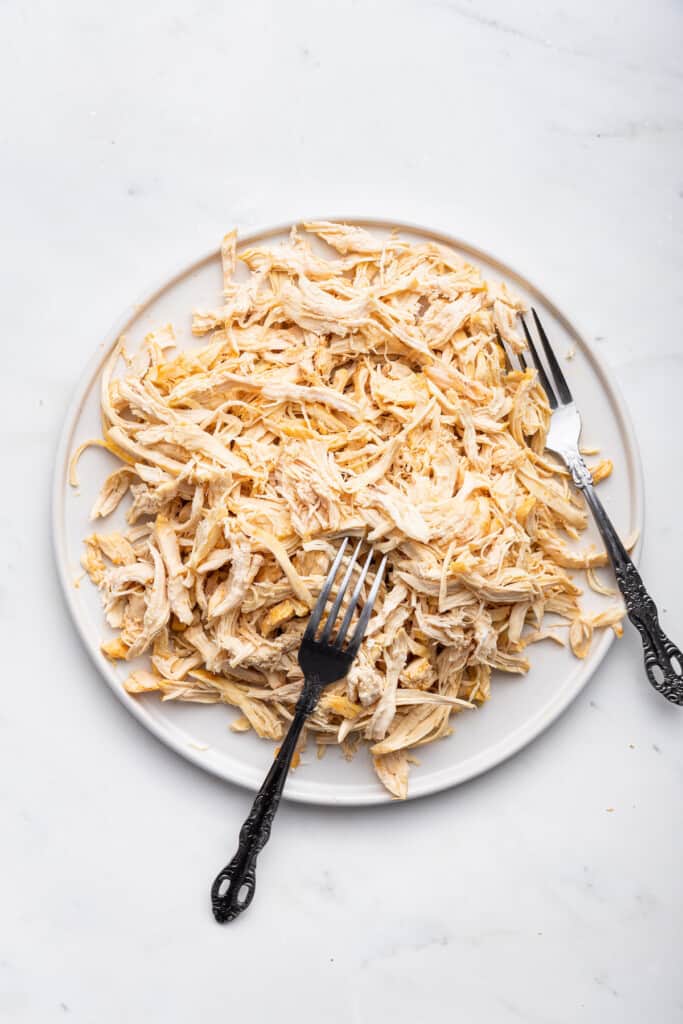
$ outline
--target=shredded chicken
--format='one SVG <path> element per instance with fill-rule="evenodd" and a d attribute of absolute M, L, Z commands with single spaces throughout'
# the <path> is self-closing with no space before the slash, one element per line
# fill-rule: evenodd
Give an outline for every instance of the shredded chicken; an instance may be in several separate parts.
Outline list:
<path fill-rule="evenodd" d="M 320 222 L 306 224 L 283 245 L 237 250 L 235 231 L 223 240 L 223 304 L 194 314 L 193 332 L 209 341 L 179 350 L 171 327 L 149 334 L 132 357 L 121 339 L 103 375 L 101 391 L 103 438 L 94 439 L 124 464 L 106 479 L 91 514 L 100 523 L 128 495 L 128 531 L 88 536 L 82 564 L 102 593 L 108 623 L 119 633 L 102 647 L 109 658 L 130 660 L 148 652 L 148 665 L 135 668 L 125 685 L 131 694 L 156 692 L 165 700 L 227 703 L 240 711 L 231 728 L 281 740 L 302 686 L 296 650 L 341 535 L 365 536 L 389 555 L 388 568 L 359 656 L 347 679 L 328 688 L 305 728 L 322 753 L 328 743 L 340 744 L 346 757 L 366 738 L 378 778 L 395 797 L 407 796 L 410 749 L 449 734 L 451 715 L 488 700 L 492 670 L 525 673 L 527 646 L 546 637 L 565 642 L 542 625 L 548 613 L 566 620 L 573 653 L 585 657 L 595 628 L 618 627 L 623 608 L 588 617 L 578 606 L 579 589 L 565 569 L 591 570 L 605 561 L 601 552 L 576 553 L 568 545 L 586 526 L 585 502 L 570 486 L 565 470 L 543 451 L 551 412 L 534 370 L 507 371 L 497 335 L 519 350 L 517 315 L 525 306 L 504 285 L 488 282 L 458 254 L 441 246 L 375 238 L 362 228 Z M 238 262 L 248 267 L 248 280 L 236 280 Z M 598 479 L 609 474 L 611 462 L 596 466 Z"/>

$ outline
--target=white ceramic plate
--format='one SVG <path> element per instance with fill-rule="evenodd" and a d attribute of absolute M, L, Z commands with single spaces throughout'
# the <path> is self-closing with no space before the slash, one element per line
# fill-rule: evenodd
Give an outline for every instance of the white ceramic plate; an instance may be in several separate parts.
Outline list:
<path fill-rule="evenodd" d="M 121 686 L 130 667 L 111 663 L 100 653 L 100 643 L 110 632 L 104 621 L 98 593 L 86 578 L 77 586 L 83 537 L 93 530 L 88 515 L 104 476 L 116 465 L 113 457 L 101 449 L 89 448 L 80 460 L 78 490 L 68 485 L 68 461 L 75 447 L 87 438 L 99 436 L 98 387 L 102 367 L 119 335 L 125 333 L 132 349 L 150 328 L 173 322 L 181 345 L 196 346 L 202 343 L 190 335 L 190 313 L 195 306 L 213 307 L 220 299 L 222 285 L 219 254 L 216 250 L 183 270 L 126 313 L 98 349 L 84 375 L 68 413 L 58 451 L 54 485 L 53 520 L 56 557 L 65 596 L 81 638 L 99 672 L 130 711 L 158 738 L 188 759 L 220 777 L 256 790 L 261 783 L 272 756 L 272 746 L 250 734 L 233 734 L 227 726 L 238 712 L 225 706 L 163 703 L 152 695 L 133 699 Z M 522 748 L 557 718 L 588 681 L 614 640 L 611 629 L 597 636 L 589 656 L 582 662 L 548 640 L 531 648 L 532 668 L 526 677 L 495 675 L 491 700 L 483 708 L 454 717 L 454 735 L 419 750 L 420 766 L 411 771 L 410 796 L 415 797 L 453 786 L 491 768 Z M 604 368 L 576 329 L 540 291 L 514 271 L 486 254 L 454 238 L 412 226 L 398 225 L 404 238 L 417 241 L 433 239 L 453 247 L 483 267 L 487 277 L 506 279 L 535 305 L 560 355 L 575 351 L 573 359 L 563 364 L 583 414 L 583 443 L 598 445 L 614 462 L 614 475 L 599 488 L 606 506 L 623 537 L 642 526 L 642 482 L 638 455 L 627 413 Z M 319 762 L 312 752 L 287 782 L 286 794 L 289 799 L 321 804 L 364 805 L 391 800 L 374 776 L 367 750 L 362 748 L 350 764 L 333 748 Z M 286 237 L 288 226 L 262 231 L 243 237 L 242 244 L 274 242 Z M 356 222 L 386 234 L 394 225 L 357 218 Z M 584 604 L 598 606 L 603 600 L 587 590 Z M 595 530 L 587 540 L 599 541 Z"/>

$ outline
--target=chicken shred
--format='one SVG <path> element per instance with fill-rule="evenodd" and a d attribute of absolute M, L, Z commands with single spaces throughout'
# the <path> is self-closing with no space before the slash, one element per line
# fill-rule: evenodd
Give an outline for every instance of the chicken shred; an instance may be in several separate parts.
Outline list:
<path fill-rule="evenodd" d="M 108 658 L 130 660 L 147 653 L 147 667 L 134 667 L 125 685 L 130 694 L 157 693 L 162 699 L 227 704 L 240 711 L 230 728 L 281 741 L 303 684 L 296 656 L 309 610 L 317 599 L 341 535 L 365 536 L 388 554 L 388 568 L 358 658 L 346 680 L 329 687 L 305 727 L 320 753 L 337 743 L 347 758 L 366 739 L 377 776 L 394 798 L 406 798 L 412 748 L 449 735 L 451 715 L 487 701 L 493 670 L 526 673 L 528 646 L 546 637 L 565 643 L 543 624 L 547 614 L 564 620 L 574 655 L 585 658 L 595 629 L 619 627 L 624 608 L 615 604 L 596 616 L 583 613 L 571 570 L 587 570 L 589 583 L 603 594 L 592 568 L 606 563 L 603 551 L 575 552 L 569 545 L 587 525 L 586 509 L 561 466 L 543 451 L 551 412 L 534 370 L 506 370 L 498 336 L 518 351 L 523 345 L 517 324 L 524 302 L 452 251 L 434 243 L 410 244 L 393 235 L 384 239 L 351 225 L 311 221 L 282 245 L 239 248 L 234 230 L 222 241 L 223 295 L 218 308 L 194 313 L 193 332 L 203 340 L 181 349 L 170 325 L 148 335 L 132 357 L 121 340 L 103 374 L 101 392 L 103 435 L 80 446 L 72 461 L 71 482 L 77 485 L 76 460 L 90 443 L 106 448 L 123 464 L 105 479 L 91 516 L 100 523 L 126 498 L 128 530 L 89 535 L 81 563 L 101 592 L 108 623 L 119 632 L 101 648 Z M 596 483 L 613 470 L 607 458 L 595 466 Z"/>

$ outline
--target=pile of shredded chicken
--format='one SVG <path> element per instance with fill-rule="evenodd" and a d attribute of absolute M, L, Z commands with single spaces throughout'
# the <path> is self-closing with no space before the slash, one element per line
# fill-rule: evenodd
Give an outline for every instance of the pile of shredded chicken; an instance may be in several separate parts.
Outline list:
<path fill-rule="evenodd" d="M 451 715 L 489 699 L 492 669 L 525 674 L 527 646 L 548 636 L 584 657 L 595 627 L 620 626 L 620 605 L 593 616 L 582 614 L 570 569 L 587 569 L 591 585 L 607 594 L 592 572 L 606 557 L 593 549 L 578 555 L 568 545 L 588 523 L 582 497 L 571 488 L 566 470 L 543 451 L 550 411 L 534 370 L 508 370 L 499 339 L 516 352 L 523 347 L 516 320 L 524 305 L 504 284 L 491 283 L 457 253 L 434 243 L 410 244 L 396 236 L 378 239 L 359 227 L 319 222 L 304 224 L 285 244 L 236 250 L 236 232 L 226 235 L 222 248 L 224 291 L 222 306 L 194 314 L 192 331 L 207 341 L 178 351 L 171 327 L 150 334 L 132 356 L 121 339 L 101 381 L 102 440 L 96 440 L 124 463 L 105 482 L 91 516 L 107 517 L 129 493 L 126 532 L 96 533 L 87 538 L 83 564 L 102 594 L 108 622 L 119 634 L 102 646 L 108 658 L 132 660 L 149 651 L 147 667 L 134 670 L 124 685 L 133 694 L 157 692 L 166 700 L 225 702 L 240 710 L 230 728 L 281 741 L 303 683 L 296 655 L 307 619 L 342 535 L 365 536 L 389 556 L 387 572 L 359 655 L 347 679 L 327 688 L 300 743 L 339 744 L 347 757 L 366 739 L 378 778 L 395 797 L 406 797 L 412 749 L 449 734 Z M 596 481 L 609 474 L 611 465 L 603 460 L 593 470 Z"/>

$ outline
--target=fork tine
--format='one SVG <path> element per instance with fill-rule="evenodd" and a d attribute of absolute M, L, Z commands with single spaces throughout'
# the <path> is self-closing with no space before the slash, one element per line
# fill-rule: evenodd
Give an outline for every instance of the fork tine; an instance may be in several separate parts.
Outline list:
<path fill-rule="evenodd" d="M 570 389 L 538 316 L 533 306 L 531 311 L 542 343 L 560 400 L 564 405 L 573 401 Z"/>
<path fill-rule="evenodd" d="M 334 623 L 335 622 L 354 569 L 359 552 L 363 542 L 363 538 L 361 537 L 351 557 L 345 574 L 327 619 L 322 633 L 320 639 L 321 642 L 328 642 Z"/>
<path fill-rule="evenodd" d="M 348 653 L 355 657 L 358 650 L 363 639 L 372 610 L 380 587 L 387 563 L 387 555 L 385 554 L 382 559 L 372 584 L 370 592 L 366 603 L 361 612 L 358 623 L 347 649 Z"/>
<path fill-rule="evenodd" d="M 354 611 L 358 602 L 363 584 L 368 572 L 374 553 L 374 548 L 370 547 L 368 554 L 358 579 L 347 608 L 341 625 L 334 642 L 334 646 L 338 648 L 343 644 Z"/>
<path fill-rule="evenodd" d="M 344 553 L 348 543 L 348 537 L 345 537 L 336 555 L 325 582 L 319 596 L 304 634 L 304 639 L 309 640 L 313 640 L 321 619 L 326 604 L 333 585 Z"/>
<path fill-rule="evenodd" d="M 541 384 L 546 394 L 550 406 L 553 410 L 557 408 L 557 399 L 548 379 L 545 369 L 541 360 L 522 314 L 520 314 L 520 319 L 522 324 L 528 347 L 537 370 Z"/>
<path fill-rule="evenodd" d="M 498 342 L 504 354 L 506 370 L 508 372 L 514 372 L 515 368 L 512 362 L 507 346 L 503 340 L 497 328 L 495 330 Z M 527 362 L 522 352 L 518 352 L 517 356 L 521 370 L 524 371 L 527 369 Z"/>

